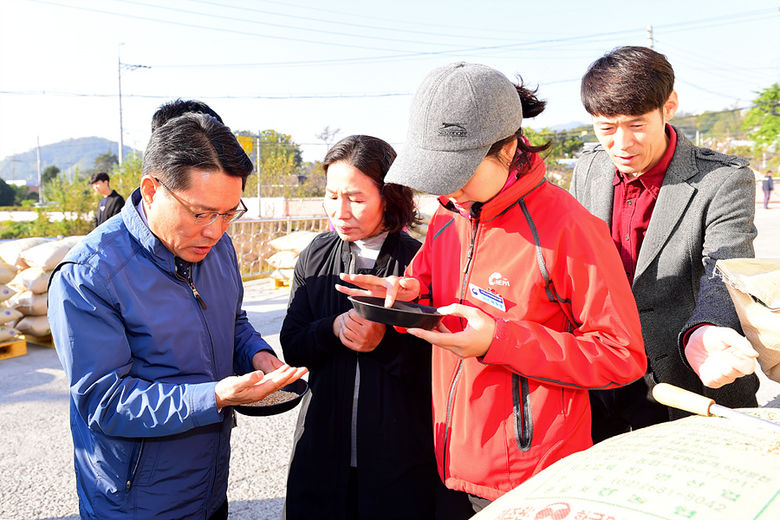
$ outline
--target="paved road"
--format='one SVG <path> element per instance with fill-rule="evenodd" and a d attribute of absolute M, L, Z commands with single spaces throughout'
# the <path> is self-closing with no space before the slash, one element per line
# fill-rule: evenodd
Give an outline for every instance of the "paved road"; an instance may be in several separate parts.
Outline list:
<path fill-rule="evenodd" d="M 67 387 L 61 367 L 54 350 L 30 344 L 27 356 L 0 361 L 0 441 L 6 447 L 0 460 L 0 519 L 37 520 L 76 520 L 78 509 L 72 465 L 72 445 L 68 423 Z M 229 486 L 230 516 L 232 520 L 276 519 L 280 515 L 284 494 L 286 473 L 297 409 L 277 416 L 265 418 L 238 416 L 239 424 L 232 437 L 233 451 Z M 278 333 L 286 306 L 288 289 L 274 289 L 269 280 L 259 280 L 246 283 L 245 306 L 251 321 L 279 353 Z M 757 256 L 780 258 L 780 203 L 775 203 L 770 211 L 757 206 L 756 224 L 760 231 L 756 244 Z M 763 378 L 758 400 L 762 404 L 780 407 L 780 385 Z"/>

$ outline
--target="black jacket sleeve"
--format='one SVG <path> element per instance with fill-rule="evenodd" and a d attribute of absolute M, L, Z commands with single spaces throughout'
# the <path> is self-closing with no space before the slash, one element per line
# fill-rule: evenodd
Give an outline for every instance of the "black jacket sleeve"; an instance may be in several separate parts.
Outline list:
<path fill-rule="evenodd" d="M 282 346 L 285 362 L 293 366 L 304 366 L 310 369 L 315 368 L 325 362 L 332 354 L 335 349 L 342 348 L 341 341 L 333 334 L 332 327 L 333 322 L 339 313 L 329 314 L 323 317 L 315 316 L 312 308 L 323 303 L 315 294 L 311 294 L 306 279 L 309 266 L 311 248 L 307 248 L 301 253 L 295 267 L 291 288 L 290 300 L 280 334 L 280 342 Z"/>

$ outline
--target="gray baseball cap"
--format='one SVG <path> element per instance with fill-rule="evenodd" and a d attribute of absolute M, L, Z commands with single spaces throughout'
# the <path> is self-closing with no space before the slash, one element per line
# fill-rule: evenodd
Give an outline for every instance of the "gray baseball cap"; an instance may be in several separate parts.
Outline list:
<path fill-rule="evenodd" d="M 522 104 L 515 87 L 503 74 L 485 65 L 465 63 L 453 63 L 433 70 L 423 81 L 412 99 L 407 139 L 383 181 L 403 185 L 419 191 L 439 195 L 450 194 L 465 186 L 493 144 L 513 134 L 522 126 Z"/>

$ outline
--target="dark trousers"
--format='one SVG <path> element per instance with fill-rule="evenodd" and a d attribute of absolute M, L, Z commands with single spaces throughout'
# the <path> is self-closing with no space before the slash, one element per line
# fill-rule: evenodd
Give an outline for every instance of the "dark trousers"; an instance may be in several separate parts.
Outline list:
<path fill-rule="evenodd" d="M 228 503 L 227 498 L 219 509 L 210 516 L 208 520 L 227 520 L 228 516 Z"/>
<path fill-rule="evenodd" d="M 667 408 L 653 400 L 649 393 L 649 388 L 644 378 L 626 386 L 610 390 L 590 391 L 590 397 L 592 416 L 592 432 L 593 442 L 597 443 L 611 437 L 644 427 L 669 421 L 669 414 Z"/>
<path fill-rule="evenodd" d="M 489 500 L 466 493 L 461 491 L 457 491 L 446 488 L 441 482 L 437 487 L 435 520 L 467 520 L 490 504 Z"/>
<path fill-rule="evenodd" d="M 768 208 L 769 203 L 771 195 L 771 191 L 764 190 L 764 208 Z"/>

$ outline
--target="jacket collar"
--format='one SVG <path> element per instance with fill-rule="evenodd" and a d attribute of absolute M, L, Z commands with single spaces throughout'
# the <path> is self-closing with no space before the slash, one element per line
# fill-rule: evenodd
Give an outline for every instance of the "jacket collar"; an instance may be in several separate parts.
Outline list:
<path fill-rule="evenodd" d="M 484 223 L 497 217 L 544 182 L 546 169 L 544 162 L 538 153 L 533 153 L 529 162 L 520 173 L 517 181 L 494 197 L 481 205 L 481 211 L 479 217 Z M 442 206 L 451 211 L 458 213 L 452 204 L 446 196 L 441 196 L 438 200 Z"/>
<path fill-rule="evenodd" d="M 139 214 L 136 207 L 141 201 L 141 197 L 140 188 L 138 188 L 130 195 L 130 202 L 125 205 L 122 210 L 122 219 L 130 235 L 138 242 L 140 246 L 157 265 L 162 269 L 171 273 L 175 272 L 174 256 L 152 232 Z"/>
<path fill-rule="evenodd" d="M 374 266 L 373 271 L 379 273 L 386 272 L 389 265 L 394 258 L 392 253 L 396 250 L 396 246 L 400 239 L 400 232 L 391 233 L 387 234 L 385 240 L 380 249 L 380 252 Z M 340 254 L 343 267 L 348 270 L 351 260 L 350 243 L 339 238 L 336 233 L 337 240 L 340 242 Z"/>

